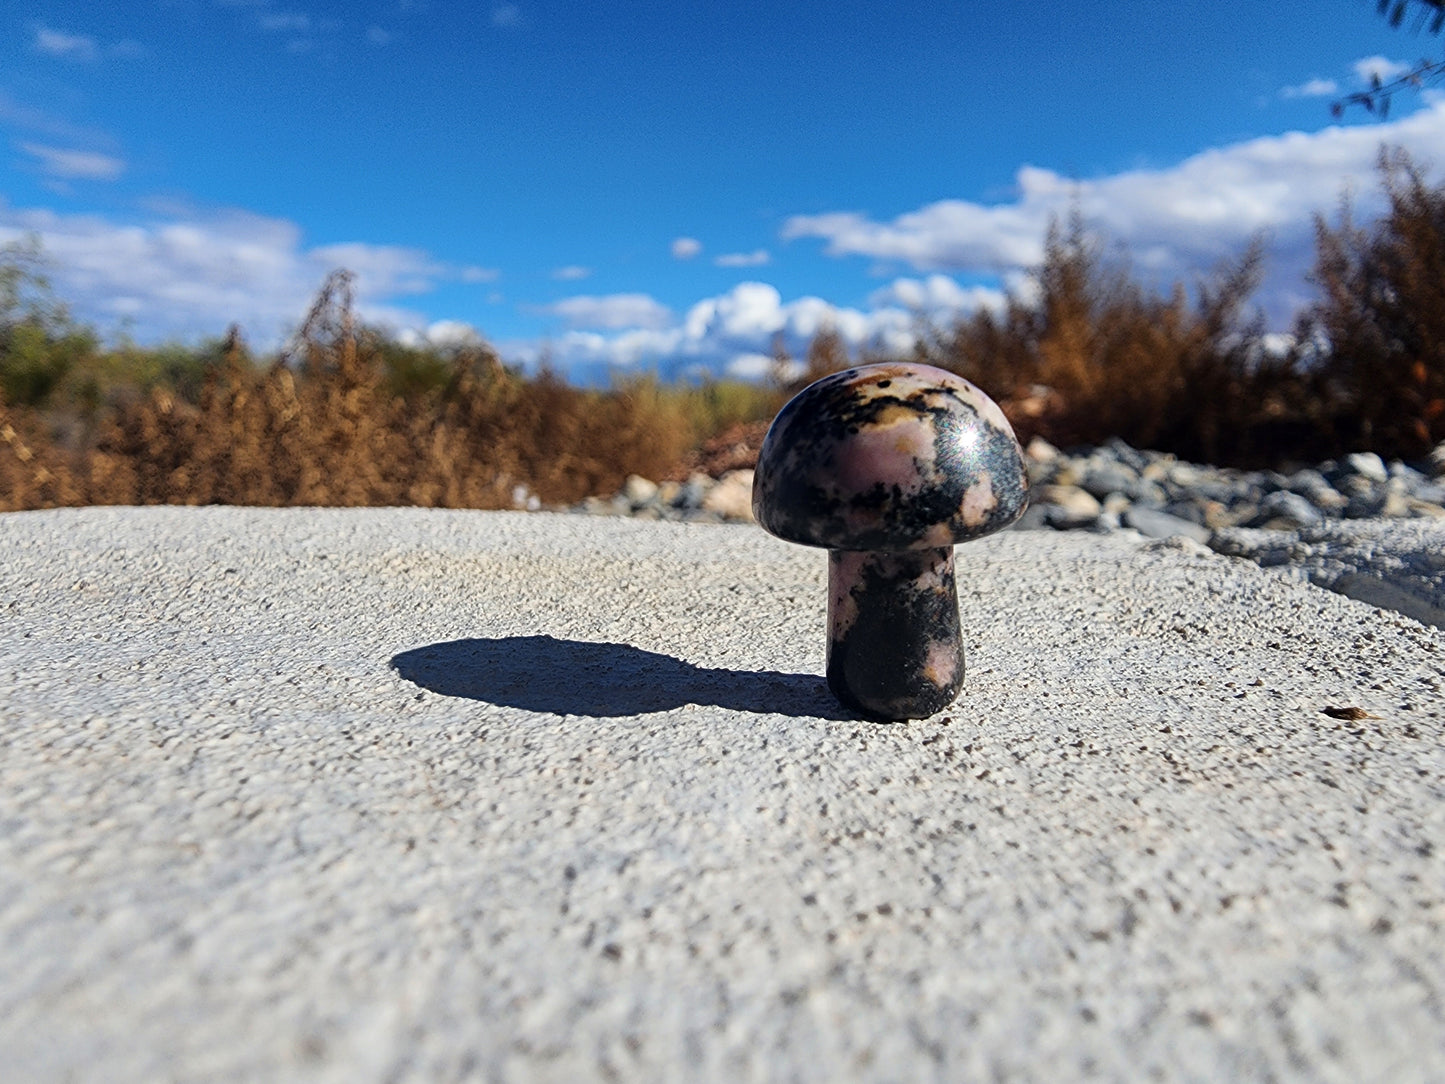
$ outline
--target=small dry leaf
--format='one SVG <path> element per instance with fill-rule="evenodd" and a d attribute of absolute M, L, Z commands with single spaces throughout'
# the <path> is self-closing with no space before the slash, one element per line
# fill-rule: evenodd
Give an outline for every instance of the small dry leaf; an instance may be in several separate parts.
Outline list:
<path fill-rule="evenodd" d="M 1348 721 L 1357 721 L 1365 719 L 1376 719 L 1381 718 L 1357 706 L 1341 707 L 1331 707 L 1321 709 L 1323 713 L 1333 718 Z"/>

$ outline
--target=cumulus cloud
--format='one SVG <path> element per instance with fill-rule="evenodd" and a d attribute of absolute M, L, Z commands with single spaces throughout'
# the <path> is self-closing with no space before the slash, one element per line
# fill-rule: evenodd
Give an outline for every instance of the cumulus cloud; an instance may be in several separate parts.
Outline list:
<path fill-rule="evenodd" d="M 576 281 L 584 279 L 590 276 L 592 272 L 590 268 L 577 265 L 569 265 L 554 269 L 550 276 L 557 281 Z"/>
<path fill-rule="evenodd" d="M 142 341 L 169 338 L 189 339 L 220 334 L 229 322 L 239 322 L 255 344 L 276 345 L 303 317 L 311 298 L 328 272 L 343 265 L 357 273 L 357 307 L 365 319 L 392 326 L 426 326 L 426 318 L 396 303 L 398 298 L 414 297 L 459 274 L 418 250 L 386 245 L 354 244 L 307 247 L 295 223 L 238 211 L 157 214 L 145 221 L 116 222 L 97 215 L 68 215 L 42 209 L 17 209 L 0 202 L 0 244 L 37 234 L 51 266 L 47 269 L 58 294 L 66 299 L 79 318 L 107 327 L 119 319 L 130 319 L 132 333 Z"/>
<path fill-rule="evenodd" d="M 1410 71 L 1411 65 L 1405 62 L 1392 60 L 1378 55 L 1357 60 L 1351 67 L 1359 80 L 1365 83 L 1371 83 L 1376 79 L 1383 83 L 1388 82 Z"/>
<path fill-rule="evenodd" d="M 821 330 L 832 330 L 855 352 L 866 347 L 903 354 L 918 342 L 918 313 L 893 304 L 890 297 L 867 311 L 835 305 L 810 295 L 785 301 L 773 285 L 755 281 L 741 283 L 725 293 L 696 302 L 679 318 L 662 319 L 667 310 L 649 297 L 636 303 L 640 312 L 630 315 L 620 303 L 605 314 L 591 311 L 600 302 L 616 299 L 589 299 L 575 306 L 579 319 L 570 330 L 546 344 L 552 364 L 584 380 L 623 367 L 654 366 L 666 377 L 712 371 L 750 380 L 771 370 L 773 345 L 780 336 L 787 349 L 800 354 Z M 534 343 L 502 344 L 505 355 L 524 362 L 539 361 L 542 349 Z M 937 301 L 949 293 L 942 283 L 932 284 Z M 954 296 L 971 305 L 974 296 L 963 290 Z M 609 327 L 601 317 L 615 317 Z"/>
<path fill-rule="evenodd" d="M 95 59 L 99 51 L 95 39 L 84 35 L 70 33 L 36 24 L 33 28 L 33 45 L 36 50 L 48 55 L 68 59 L 87 61 Z"/>
<path fill-rule="evenodd" d="M 758 382 L 771 375 L 777 365 L 777 361 L 772 355 L 757 353 L 742 353 L 735 356 L 724 365 L 724 375 L 732 379 L 753 382 Z"/>
<path fill-rule="evenodd" d="M 736 268 L 763 266 L 770 262 L 770 255 L 767 250 L 758 249 L 749 253 L 733 253 L 720 255 L 714 259 L 714 264 L 719 267 Z"/>
<path fill-rule="evenodd" d="M 483 342 L 483 338 L 476 328 L 466 322 L 455 320 L 442 320 L 431 323 L 421 332 L 409 329 L 399 337 L 407 345 L 420 345 L 425 344 L 446 349 L 456 349 L 477 346 Z"/>
<path fill-rule="evenodd" d="M 1028 165 L 1017 172 L 1015 199 L 998 205 L 955 199 L 939 201 L 889 219 L 877 219 L 854 211 L 792 217 L 782 229 L 785 239 L 819 238 L 833 257 L 859 256 L 907 265 L 917 270 L 1008 276 L 1038 265 L 1048 225 L 1076 209 L 1110 241 L 1126 244 L 1139 272 L 1158 281 L 1193 281 L 1225 260 L 1237 257 L 1255 235 L 1270 239 L 1268 275 L 1260 296 L 1270 315 L 1283 318 L 1299 300 L 1304 275 L 1313 258 L 1313 215 L 1333 212 L 1345 190 L 1355 193 L 1362 216 L 1378 209 L 1374 167 L 1382 142 L 1417 151 L 1423 161 L 1445 144 L 1445 102 L 1434 102 L 1406 117 L 1371 126 L 1331 126 L 1318 131 L 1263 137 L 1207 150 L 1168 167 L 1130 170 L 1093 179 L 1073 180 L 1052 171 Z"/>
<path fill-rule="evenodd" d="M 1312 78 L 1301 84 L 1283 88 L 1280 92 L 1281 97 L 1288 99 L 1327 97 L 1339 93 L 1339 85 L 1334 79 Z"/>
<path fill-rule="evenodd" d="M 670 250 L 673 257 L 679 260 L 691 260 L 701 253 L 703 247 L 700 241 L 691 237 L 678 237 L 671 243 Z"/>
<path fill-rule="evenodd" d="M 125 169 L 125 163 L 116 157 L 96 152 L 61 148 L 30 142 L 22 142 L 17 145 L 25 153 L 38 160 L 45 173 L 52 178 L 67 180 L 114 180 L 121 176 Z"/>
<path fill-rule="evenodd" d="M 573 328 L 614 329 L 653 329 L 665 327 L 672 323 L 673 315 L 670 309 L 646 294 L 637 292 L 599 296 L 580 295 L 568 298 L 544 307 L 540 311 L 563 318 Z"/>
<path fill-rule="evenodd" d="M 936 319 L 944 319 L 982 309 L 1001 310 L 1007 300 L 1004 290 L 997 287 L 976 285 L 964 287 L 951 278 L 941 274 L 933 274 L 924 279 L 899 278 L 887 286 L 873 292 L 869 297 L 869 304 L 877 308 L 899 307 Z"/>

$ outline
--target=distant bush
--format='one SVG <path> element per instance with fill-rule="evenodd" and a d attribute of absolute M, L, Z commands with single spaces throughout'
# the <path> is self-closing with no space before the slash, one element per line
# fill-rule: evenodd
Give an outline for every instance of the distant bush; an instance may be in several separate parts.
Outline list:
<path fill-rule="evenodd" d="M 177 367 L 170 352 L 120 351 L 91 366 L 95 374 L 132 367 L 125 395 L 111 387 L 103 408 L 73 448 L 56 438 L 78 427 L 77 402 L 42 412 L 34 404 L 0 409 L 0 507 L 9 510 L 65 504 L 411 505 L 502 508 L 532 496 L 552 505 L 616 490 L 632 472 L 661 478 L 703 440 L 731 424 L 770 416 L 777 404 L 774 391 L 725 382 L 665 388 L 649 377 L 623 381 L 608 389 L 577 389 L 546 369 L 532 378 L 503 365 L 488 347 L 473 346 L 444 353 L 405 347 L 353 322 L 348 275 L 331 277 L 293 343 L 268 367 L 255 366 L 235 330 L 193 370 L 190 355 Z"/>
<path fill-rule="evenodd" d="M 1258 280 L 1263 251 L 1258 244 L 1197 288 L 1193 302 L 1179 285 L 1167 297 L 1152 293 L 1131 278 L 1125 265 L 1104 260 L 1102 246 L 1075 215 L 1065 227 L 1052 226 L 1046 241 L 1044 261 L 1035 276 L 1037 301 L 1010 296 L 1000 312 L 981 310 L 934 336 L 924 353 L 933 363 L 960 373 L 1000 398 L 1024 439 L 1037 434 L 1061 445 L 1097 443 L 1111 437 L 1193 459 L 1226 464 L 1274 460 L 1316 450 L 1295 425 L 1307 384 L 1293 355 L 1278 356 L 1267 350 L 1262 321 L 1247 309 Z"/>
<path fill-rule="evenodd" d="M 1322 295 L 1302 323 L 1302 339 L 1313 346 L 1329 407 L 1333 441 L 1345 450 L 1373 450 L 1387 456 L 1419 457 L 1445 438 L 1445 187 L 1429 187 L 1419 167 L 1401 150 L 1381 153 L 1379 166 L 1388 212 L 1366 229 L 1355 225 L 1347 202 L 1335 227 L 1317 218 L 1317 257 L 1313 278 Z"/>

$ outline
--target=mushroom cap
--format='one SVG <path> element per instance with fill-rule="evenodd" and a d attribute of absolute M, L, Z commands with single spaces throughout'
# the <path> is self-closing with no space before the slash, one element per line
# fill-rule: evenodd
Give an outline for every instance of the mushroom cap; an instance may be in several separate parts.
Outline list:
<path fill-rule="evenodd" d="M 944 370 L 919 364 L 892 363 L 857 367 L 826 376 L 800 391 L 777 415 L 762 444 L 755 475 L 752 503 L 756 519 L 766 530 L 789 541 L 837 550 L 896 552 L 946 547 L 997 531 L 1018 520 L 1027 506 L 1028 478 L 1018 441 L 999 406 L 971 382 Z"/>

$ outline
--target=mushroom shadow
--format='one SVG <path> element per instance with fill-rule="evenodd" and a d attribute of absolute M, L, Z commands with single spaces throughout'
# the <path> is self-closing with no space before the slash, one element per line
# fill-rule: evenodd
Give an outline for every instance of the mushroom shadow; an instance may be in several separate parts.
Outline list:
<path fill-rule="evenodd" d="M 863 718 L 840 706 L 820 675 L 698 667 L 668 655 L 621 644 L 571 640 L 539 635 L 486 639 L 464 639 L 423 646 L 394 655 L 390 662 L 401 677 L 437 694 L 550 714 L 601 717 L 630 716 L 668 710 L 688 704 L 709 705 L 733 710 L 845 721 Z"/>

